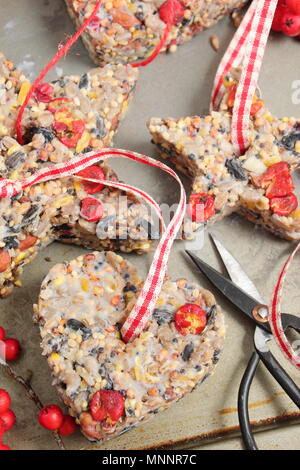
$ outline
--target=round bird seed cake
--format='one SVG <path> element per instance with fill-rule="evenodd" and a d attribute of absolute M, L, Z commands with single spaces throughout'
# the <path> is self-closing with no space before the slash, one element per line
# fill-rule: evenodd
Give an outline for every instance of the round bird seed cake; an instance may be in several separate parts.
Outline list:
<path fill-rule="evenodd" d="M 123 343 L 120 333 L 121 326 L 131 310 L 142 287 L 142 281 L 135 268 L 120 256 L 110 252 L 94 252 L 71 261 L 54 266 L 43 281 L 38 303 L 35 307 L 35 320 L 39 323 L 42 340 L 41 347 L 51 369 L 58 392 L 88 439 L 95 441 L 107 440 L 124 432 L 153 416 L 190 392 L 213 372 L 222 348 L 225 330 L 223 315 L 212 293 L 185 279 L 174 281 L 166 278 L 152 318 L 144 332 L 131 343 Z"/>

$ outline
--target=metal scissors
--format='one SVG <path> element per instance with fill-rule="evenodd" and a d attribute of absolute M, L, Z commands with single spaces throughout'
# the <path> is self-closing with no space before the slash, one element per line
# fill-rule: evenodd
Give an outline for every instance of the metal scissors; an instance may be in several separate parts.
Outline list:
<path fill-rule="evenodd" d="M 253 321 L 256 326 L 254 336 L 254 345 L 255 349 L 249 361 L 241 382 L 238 394 L 238 413 L 241 432 L 244 444 L 247 450 L 258 450 L 251 428 L 248 405 L 250 388 L 257 368 L 260 361 L 265 365 L 268 370 L 295 404 L 300 408 L 300 389 L 275 358 L 268 347 L 268 343 L 273 337 L 270 326 L 267 319 L 268 315 L 268 307 L 260 295 L 254 284 L 244 271 L 239 263 L 225 247 L 215 237 L 210 235 L 226 268 L 231 280 L 230 280 L 211 267 L 188 250 L 186 252 L 198 268 L 223 295 L 242 312 Z M 284 331 L 290 328 L 300 333 L 300 318 L 290 314 L 282 314 L 282 320 Z"/>

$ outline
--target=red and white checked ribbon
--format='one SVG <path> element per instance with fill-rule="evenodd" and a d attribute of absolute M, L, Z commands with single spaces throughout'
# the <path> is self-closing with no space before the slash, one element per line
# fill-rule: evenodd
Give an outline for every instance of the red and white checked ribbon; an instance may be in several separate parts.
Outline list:
<path fill-rule="evenodd" d="M 282 326 L 281 313 L 281 304 L 282 292 L 286 276 L 291 263 L 296 255 L 300 248 L 300 242 L 294 250 L 285 263 L 283 268 L 281 272 L 274 291 L 273 298 L 269 310 L 269 318 L 268 318 L 273 334 L 276 339 L 277 343 L 281 350 L 290 362 L 294 365 L 300 370 L 300 355 L 296 353 L 296 352 L 288 340 L 286 336 Z"/>
<path fill-rule="evenodd" d="M 229 46 L 218 68 L 213 87 L 211 102 L 211 110 L 217 109 L 224 94 L 223 77 L 234 67 L 242 66 L 241 78 L 238 84 L 235 99 L 232 116 L 231 138 L 236 154 L 243 154 L 249 145 L 248 137 L 250 118 L 250 111 L 253 99 L 257 86 L 258 78 L 262 63 L 266 45 L 276 8 L 278 0 L 253 0 Z M 269 322 L 274 336 L 280 348 L 285 355 L 296 367 L 300 369 L 300 357 L 289 342 L 282 327 L 280 304 L 283 286 L 289 266 L 300 247 L 300 243 L 295 249 L 286 262 L 278 280 L 273 296 L 272 302 L 269 312 Z"/>
<path fill-rule="evenodd" d="M 48 167 L 38 171 L 34 174 L 27 178 L 17 181 L 6 179 L 0 179 L 0 197 L 11 197 L 26 188 L 35 184 L 57 179 L 74 176 L 79 179 L 78 172 L 102 160 L 110 158 L 126 158 L 141 163 L 158 168 L 168 173 L 179 183 L 180 189 L 180 201 L 173 218 L 167 228 L 166 228 L 158 205 L 151 196 L 137 188 L 120 182 L 113 182 L 106 180 L 96 180 L 89 178 L 79 177 L 83 179 L 94 182 L 100 182 L 108 186 L 116 187 L 125 191 L 129 191 L 142 199 L 146 202 L 152 205 L 160 219 L 164 230 L 159 243 L 156 249 L 151 266 L 143 287 L 134 306 L 122 328 L 123 340 L 127 342 L 132 340 L 143 330 L 150 318 L 155 307 L 165 277 L 170 250 L 183 221 L 186 203 L 186 194 L 180 179 L 174 171 L 166 165 L 147 156 L 132 152 L 113 148 L 111 149 L 103 149 L 98 152 L 92 152 L 79 156 L 73 158 L 65 162 Z"/>
<path fill-rule="evenodd" d="M 236 154 L 243 154 L 249 145 L 249 133 L 250 111 L 254 96 L 257 86 L 258 78 L 262 63 L 266 45 L 276 8 L 278 0 L 253 0 L 241 24 L 233 38 L 220 64 L 215 80 L 212 95 L 211 104 L 212 110 L 217 105 L 221 95 L 222 87 L 222 77 L 233 67 L 242 65 L 242 72 L 240 80 L 237 87 L 232 116 L 231 138 Z"/>

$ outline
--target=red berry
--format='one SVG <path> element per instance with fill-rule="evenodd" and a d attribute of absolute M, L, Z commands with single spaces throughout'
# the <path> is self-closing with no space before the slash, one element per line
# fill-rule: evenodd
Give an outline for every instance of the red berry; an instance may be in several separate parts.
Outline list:
<path fill-rule="evenodd" d="M 64 415 L 63 419 L 63 423 L 61 427 L 59 429 L 59 433 L 64 436 L 67 436 L 72 434 L 76 431 L 77 427 L 75 419 L 69 415 Z"/>
<path fill-rule="evenodd" d="M 262 188 L 266 189 L 266 195 L 268 198 L 279 197 L 285 196 L 293 192 L 294 188 L 294 184 L 290 173 L 289 166 L 286 162 L 278 162 L 268 168 L 264 174 L 259 178 L 260 184 Z"/>
<path fill-rule="evenodd" d="M 299 35 L 300 31 L 300 16 L 297 16 L 292 14 L 286 13 L 282 18 L 282 24 L 281 31 L 285 34 L 292 37 Z"/>
<path fill-rule="evenodd" d="M 7 410 L 0 414 L 0 422 L 4 423 L 4 428 L 5 432 L 9 431 L 14 425 L 15 423 L 16 417 L 14 412 L 10 409 Z"/>
<path fill-rule="evenodd" d="M 4 351 L 5 359 L 8 361 L 13 361 L 17 359 L 19 355 L 21 350 L 19 341 L 13 338 L 8 338 L 4 340 Z"/>
<path fill-rule="evenodd" d="M 0 341 L 2 341 L 5 337 L 5 333 L 6 335 L 4 328 L 0 326 Z"/>
<path fill-rule="evenodd" d="M 80 216 L 87 220 L 87 221 L 92 222 L 97 221 L 101 219 L 103 215 L 103 207 L 102 205 L 96 198 L 92 197 L 88 197 L 84 199 L 83 198 L 81 205 L 81 207 Z"/>
<path fill-rule="evenodd" d="M 270 200 L 270 205 L 271 209 L 275 214 L 283 216 L 287 216 L 297 209 L 298 205 L 298 200 L 295 194 L 291 194 L 283 197 L 275 197 L 271 199 Z"/>
<path fill-rule="evenodd" d="M 212 217 L 215 213 L 214 198 L 213 196 L 206 193 L 195 193 L 190 196 L 189 202 L 187 210 L 188 215 L 193 222 L 203 222 L 207 220 Z"/>
<path fill-rule="evenodd" d="M 103 181 L 105 178 L 105 174 L 101 167 L 94 165 L 91 166 L 86 168 L 77 173 L 78 176 L 84 177 L 96 180 L 102 179 Z M 96 183 L 87 181 L 83 181 L 84 190 L 89 194 L 93 194 L 98 192 L 102 190 L 105 186 L 101 183 Z"/>
<path fill-rule="evenodd" d="M 285 0 L 286 5 L 289 11 L 296 15 L 300 15 L 300 1 L 298 0 Z"/>
<path fill-rule="evenodd" d="M 9 266 L 11 261 L 11 257 L 8 251 L 0 250 L 0 273 L 4 272 Z"/>
<path fill-rule="evenodd" d="M 282 25 L 282 18 L 287 11 L 286 7 L 284 6 L 278 5 L 275 12 L 272 24 L 272 30 L 277 32 L 281 31 Z"/>
<path fill-rule="evenodd" d="M 38 238 L 32 235 L 27 235 L 24 240 L 21 241 L 18 248 L 19 248 L 19 250 L 23 251 L 31 247 L 35 244 L 38 239 Z"/>
<path fill-rule="evenodd" d="M 10 450 L 12 449 L 8 446 L 0 442 L 0 450 Z"/>
<path fill-rule="evenodd" d="M 159 9 L 159 13 L 160 19 L 166 23 L 167 24 L 174 25 L 181 22 L 183 20 L 184 14 L 184 7 L 179 0 L 166 0 L 161 6 Z"/>
<path fill-rule="evenodd" d="M 52 431 L 57 430 L 62 426 L 63 422 L 64 416 L 61 409 L 56 405 L 47 405 L 41 410 L 38 416 L 38 420 L 41 426 L 42 426 L 46 429 Z"/>
<path fill-rule="evenodd" d="M 35 98 L 36 96 L 37 101 L 45 103 L 49 103 L 52 99 L 52 94 L 54 90 L 54 87 L 51 85 L 45 82 L 44 83 L 40 83 L 35 89 L 34 92 Z"/>
<path fill-rule="evenodd" d="M 8 410 L 11 404 L 11 399 L 9 394 L 6 390 L 2 389 L 0 389 L 0 414 L 1 414 L 7 410 Z"/>
<path fill-rule="evenodd" d="M 123 396 L 120 392 L 112 390 L 102 390 L 97 392 L 93 395 L 92 400 L 90 406 L 92 416 L 94 420 L 100 422 L 108 420 L 110 422 L 116 423 L 124 414 L 125 404 L 124 406 L 125 401 Z"/>
<path fill-rule="evenodd" d="M 197 304 L 191 304 L 187 303 L 178 309 L 175 315 L 175 326 L 178 331 L 184 336 L 190 334 L 197 335 L 201 333 L 204 329 L 207 323 L 207 319 L 205 311 Z"/>

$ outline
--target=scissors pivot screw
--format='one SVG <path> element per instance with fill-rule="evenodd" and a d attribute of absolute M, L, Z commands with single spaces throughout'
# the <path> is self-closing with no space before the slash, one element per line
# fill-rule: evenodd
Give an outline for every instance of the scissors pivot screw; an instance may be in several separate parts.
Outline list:
<path fill-rule="evenodd" d="M 262 304 L 258 304 L 260 305 L 255 306 L 252 312 L 252 314 L 255 320 L 261 323 L 266 323 L 268 320 L 268 311 L 269 311 L 267 306 Z"/>

